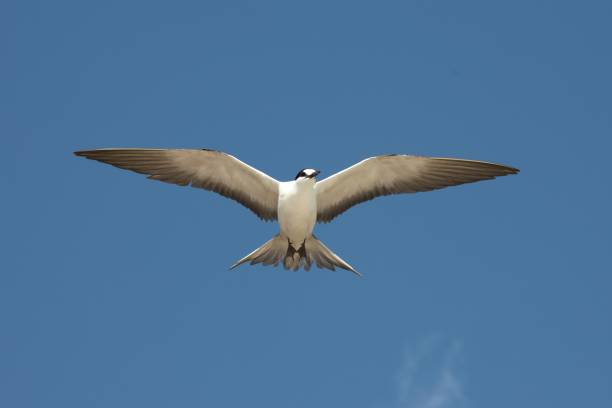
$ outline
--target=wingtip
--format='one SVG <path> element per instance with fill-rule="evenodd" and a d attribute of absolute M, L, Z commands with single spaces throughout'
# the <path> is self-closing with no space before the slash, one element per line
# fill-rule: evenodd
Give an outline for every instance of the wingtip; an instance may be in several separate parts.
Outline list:
<path fill-rule="evenodd" d="M 507 173 L 508 174 L 516 174 L 520 173 L 520 169 L 511 166 L 503 165 L 499 165 L 502 166 Z"/>
<path fill-rule="evenodd" d="M 77 151 L 74 151 L 73 154 L 78 157 L 83 157 L 89 159 L 91 158 L 94 153 L 95 155 L 96 150 L 81 150 Z"/>

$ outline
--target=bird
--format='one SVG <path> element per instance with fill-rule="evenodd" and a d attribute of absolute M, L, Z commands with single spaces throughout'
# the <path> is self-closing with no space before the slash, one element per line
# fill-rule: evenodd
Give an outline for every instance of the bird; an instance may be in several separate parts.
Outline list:
<path fill-rule="evenodd" d="M 484 161 L 399 154 L 380 155 L 367 158 L 320 181 L 316 180 L 321 171 L 311 168 L 303 168 L 291 181 L 279 181 L 227 153 L 211 149 L 108 148 L 76 151 L 75 155 L 146 175 L 149 179 L 212 191 L 240 203 L 264 221 L 278 221 L 280 231 L 267 242 L 234 263 L 230 269 L 246 263 L 278 266 L 281 262 L 285 269 L 296 271 L 302 267 L 307 272 L 314 263 L 318 268 L 333 270 L 340 268 L 361 276 L 359 272 L 331 250 L 312 233 L 316 223 L 328 223 L 355 205 L 381 196 L 422 192 L 519 173 L 517 168 Z"/>

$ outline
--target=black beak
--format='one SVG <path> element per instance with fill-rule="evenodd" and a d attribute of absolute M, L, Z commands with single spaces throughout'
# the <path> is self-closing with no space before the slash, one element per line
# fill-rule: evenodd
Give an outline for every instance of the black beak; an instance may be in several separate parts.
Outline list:
<path fill-rule="evenodd" d="M 320 171 L 319 170 L 315 170 L 315 171 L 312 176 L 313 177 L 315 177 L 319 175 L 320 173 Z"/>

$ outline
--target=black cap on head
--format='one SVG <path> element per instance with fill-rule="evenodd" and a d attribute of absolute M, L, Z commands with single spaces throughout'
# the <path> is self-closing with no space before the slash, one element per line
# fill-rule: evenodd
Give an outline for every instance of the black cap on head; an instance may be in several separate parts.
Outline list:
<path fill-rule="evenodd" d="M 296 175 L 295 180 L 299 179 L 300 177 L 309 178 L 313 178 L 317 176 L 320 172 L 320 171 L 314 169 L 308 168 L 304 168 L 306 169 L 303 169 Z"/>

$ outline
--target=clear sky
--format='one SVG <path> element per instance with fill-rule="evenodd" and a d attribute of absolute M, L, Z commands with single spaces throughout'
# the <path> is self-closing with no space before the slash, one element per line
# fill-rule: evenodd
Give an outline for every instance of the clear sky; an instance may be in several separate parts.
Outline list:
<path fill-rule="evenodd" d="M 608 1 L 481 0 L 345 1 L 8 1 L 0 4 L 0 132 L 2 136 L 0 260 L 0 407 L 283 407 L 436 408 L 612 407 L 611 149 L 612 145 L 612 3 Z M 204 147 L 226 151 L 281 180 L 292 179 L 300 168 L 315 167 L 324 177 L 373 154 L 400 153 L 457 157 L 498 162 L 521 168 L 520 175 L 427 193 L 382 198 L 355 207 L 332 223 L 315 227 L 317 236 L 365 275 L 360 279 L 345 271 L 286 272 L 282 269 L 244 266 L 229 272 L 227 267 L 276 233 L 277 225 L 261 222 L 242 206 L 209 192 L 150 181 L 139 175 L 72 156 L 71 151 L 99 147 Z"/>

